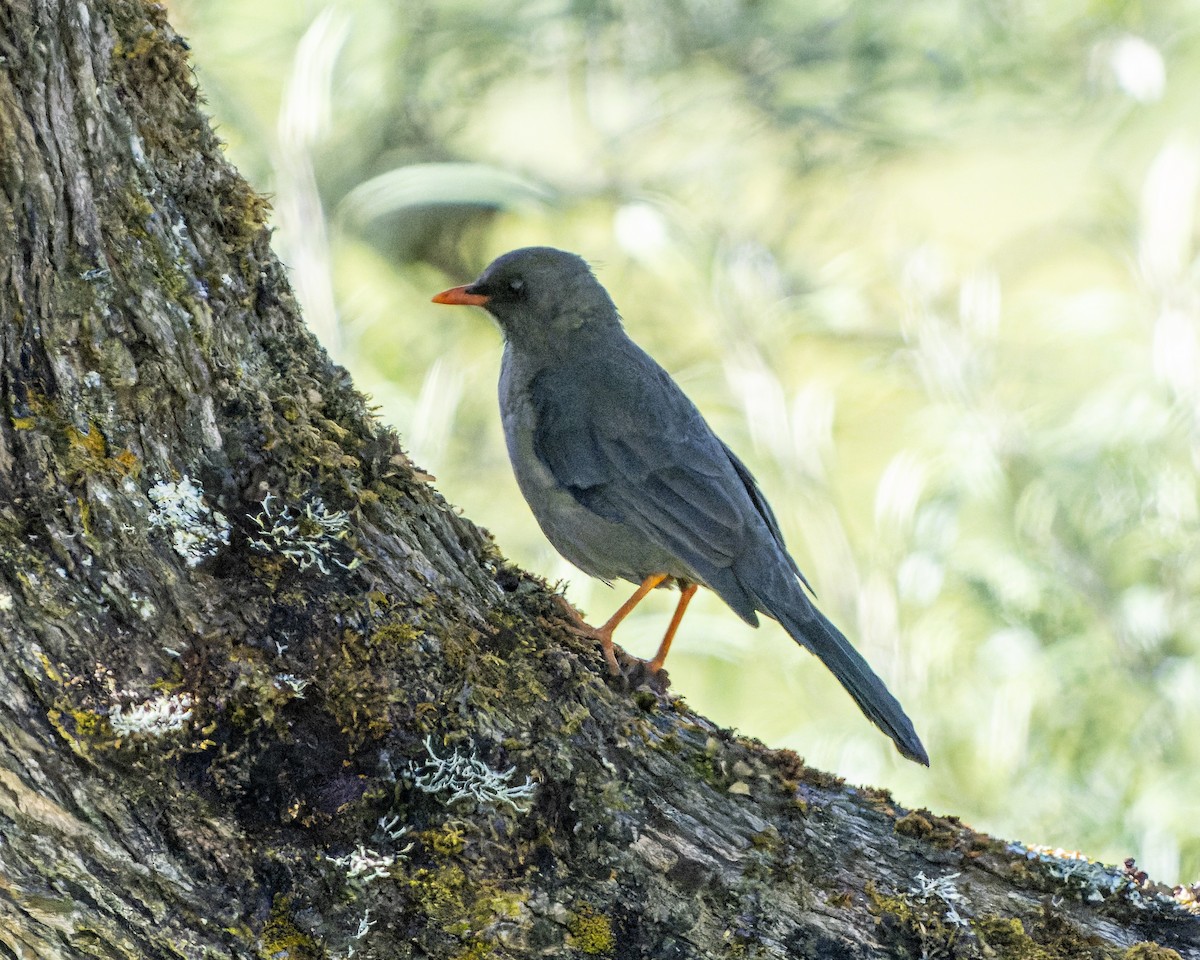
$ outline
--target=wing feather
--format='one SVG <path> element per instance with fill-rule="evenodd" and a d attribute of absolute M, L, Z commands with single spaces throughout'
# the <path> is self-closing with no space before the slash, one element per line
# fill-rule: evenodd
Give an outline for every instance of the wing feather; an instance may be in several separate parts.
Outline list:
<path fill-rule="evenodd" d="M 774 517 L 763 515 L 753 478 L 719 440 L 690 401 L 659 366 L 627 340 L 640 357 L 617 350 L 601 372 L 591 363 L 586 375 L 566 381 L 547 371 L 532 380 L 531 391 L 535 412 L 534 453 L 580 504 L 605 518 L 632 527 L 651 542 L 668 551 L 715 589 L 719 571 L 729 568 L 744 551 L 748 536 L 762 536 L 752 528 L 760 518 L 775 532 Z"/>

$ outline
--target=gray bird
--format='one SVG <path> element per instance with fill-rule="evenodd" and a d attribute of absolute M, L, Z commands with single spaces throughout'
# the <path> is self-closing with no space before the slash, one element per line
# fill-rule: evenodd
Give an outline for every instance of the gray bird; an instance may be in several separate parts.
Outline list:
<path fill-rule="evenodd" d="M 845 687 L 867 717 L 892 738 L 901 755 L 928 766 L 928 756 L 904 710 L 858 652 L 805 595 L 806 582 L 786 548 L 775 517 L 749 469 L 716 435 L 668 373 L 626 335 L 614 303 L 581 257 L 549 247 L 529 247 L 507 253 L 490 264 L 475 283 L 445 290 L 433 302 L 482 306 L 496 319 L 506 340 L 499 386 L 500 407 L 508 451 L 521 491 L 549 541 L 575 566 L 605 581 L 623 579 L 640 585 L 632 597 L 599 629 L 586 628 L 600 639 L 612 672 L 619 673 L 612 637 L 616 625 L 654 588 L 674 581 L 682 591 L 673 619 L 648 670 L 660 669 L 687 605 L 699 584 L 714 590 L 743 620 L 757 627 L 759 611 L 778 621 L 795 641 L 819 657 Z"/>

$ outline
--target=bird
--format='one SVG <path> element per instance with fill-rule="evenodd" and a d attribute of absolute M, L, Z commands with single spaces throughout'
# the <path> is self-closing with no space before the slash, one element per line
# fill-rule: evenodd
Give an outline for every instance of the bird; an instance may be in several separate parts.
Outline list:
<path fill-rule="evenodd" d="M 868 718 L 889 736 L 902 756 L 928 767 L 929 757 L 903 708 L 847 638 L 817 609 L 805 590 L 812 591 L 787 549 L 775 515 L 750 470 L 717 435 L 670 375 L 627 335 L 616 305 L 582 257 L 553 247 L 533 246 L 506 252 L 488 265 L 474 282 L 443 291 L 431 299 L 437 304 L 482 306 L 497 323 L 505 340 L 498 391 L 505 442 L 520 490 L 550 543 L 577 568 L 606 582 L 624 580 L 638 585 L 634 593 L 601 628 L 586 628 L 599 639 L 611 673 L 620 674 L 612 633 L 629 612 L 654 588 L 674 584 L 682 591 L 664 638 L 646 668 L 653 675 L 661 669 L 689 602 L 700 585 L 714 591 L 741 619 L 756 627 L 760 613 L 777 621 L 797 643 L 817 656 L 832 672 Z"/>

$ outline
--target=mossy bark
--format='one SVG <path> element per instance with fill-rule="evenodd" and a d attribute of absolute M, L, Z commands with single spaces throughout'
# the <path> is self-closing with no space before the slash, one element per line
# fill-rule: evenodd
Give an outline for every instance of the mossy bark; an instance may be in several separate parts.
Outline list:
<path fill-rule="evenodd" d="M 305 330 L 268 240 L 264 204 L 228 166 L 200 109 L 185 50 L 158 7 L 135 0 L 19 0 L 0 5 L 0 956 L 13 957 L 757 957 L 1137 957 L 1200 956 L 1200 920 L 1133 876 L 1015 854 L 951 820 L 900 810 L 886 794 L 849 788 L 797 759 L 723 732 L 665 697 L 612 684 L 596 647 L 568 633 L 546 587 L 505 563 L 482 532 L 448 508 Z M 438 785 L 456 763 L 460 796 Z"/>

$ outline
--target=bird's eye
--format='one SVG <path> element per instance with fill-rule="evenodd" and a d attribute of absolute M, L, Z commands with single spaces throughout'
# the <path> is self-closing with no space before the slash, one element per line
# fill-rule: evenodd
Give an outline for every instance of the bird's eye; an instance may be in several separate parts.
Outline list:
<path fill-rule="evenodd" d="M 523 279 L 517 278 L 510 281 L 508 285 L 509 291 L 513 296 L 518 297 L 523 295 L 525 285 Z"/>

